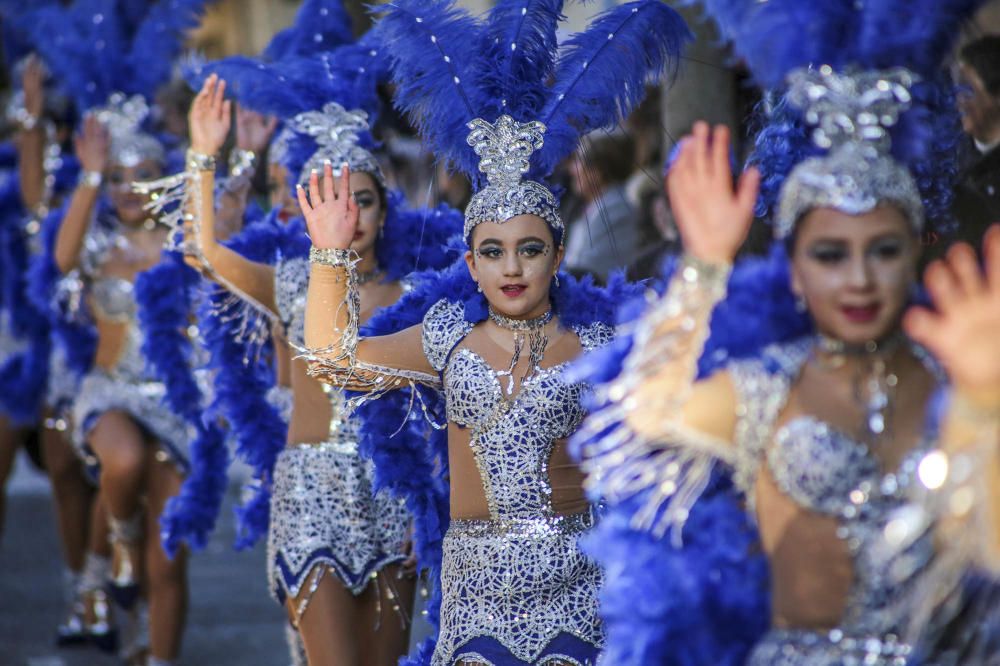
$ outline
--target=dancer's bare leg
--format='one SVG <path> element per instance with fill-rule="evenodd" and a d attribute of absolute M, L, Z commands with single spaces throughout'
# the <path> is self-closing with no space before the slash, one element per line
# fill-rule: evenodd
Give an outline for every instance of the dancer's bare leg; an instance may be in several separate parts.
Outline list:
<path fill-rule="evenodd" d="M 12 425 L 5 416 L 0 416 L 0 541 L 4 531 L 6 500 L 6 484 L 12 470 L 18 449 L 21 443 L 24 434 L 22 430 Z"/>
<path fill-rule="evenodd" d="M 152 448 L 146 441 L 140 428 L 130 416 L 123 412 L 110 411 L 101 415 L 89 434 L 88 441 L 100 463 L 100 484 L 102 500 L 107 511 L 112 543 L 112 581 L 118 603 L 130 606 L 136 595 L 135 587 L 142 579 L 142 530 L 141 497 L 146 486 L 149 461 L 153 458 Z"/>
<path fill-rule="evenodd" d="M 393 666 L 407 653 L 416 585 L 415 577 L 403 573 L 403 565 L 392 565 L 381 571 L 378 582 L 370 584 L 358 599 L 361 606 L 357 619 L 362 648 L 362 658 L 360 663 L 364 666 Z"/>
<path fill-rule="evenodd" d="M 51 483 L 60 537 L 67 567 L 74 572 L 81 572 L 83 565 L 88 542 L 91 508 L 94 490 L 86 479 L 82 463 L 74 451 L 64 432 L 45 427 L 41 434 L 41 445 L 44 464 Z"/>
<path fill-rule="evenodd" d="M 288 599 L 287 605 L 291 619 L 295 619 L 295 610 L 311 587 L 315 576 L 320 576 L 319 583 L 297 625 L 303 640 L 310 666 L 357 666 L 360 657 L 359 638 L 356 621 L 360 608 L 359 602 L 350 591 L 343 586 L 338 578 L 330 571 L 321 572 L 319 564 L 308 576 L 298 599 Z"/>
<path fill-rule="evenodd" d="M 160 540 L 159 519 L 168 500 L 179 492 L 183 479 L 172 463 L 159 461 L 150 455 L 148 475 L 148 503 L 146 517 L 146 556 L 147 590 L 150 619 L 150 656 L 171 663 L 179 656 L 185 626 L 188 603 L 187 570 L 187 551 L 182 547 L 172 559 L 168 558 Z"/>

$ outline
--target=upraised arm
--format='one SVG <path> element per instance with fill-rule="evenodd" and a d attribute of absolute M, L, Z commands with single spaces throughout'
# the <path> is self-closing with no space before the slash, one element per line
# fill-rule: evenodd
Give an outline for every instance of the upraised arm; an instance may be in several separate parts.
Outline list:
<path fill-rule="evenodd" d="M 99 196 L 102 179 L 107 167 L 110 142 L 108 132 L 95 116 L 88 116 L 84 121 L 81 132 L 75 137 L 75 149 L 82 168 L 81 179 L 73 193 L 68 208 L 57 235 L 55 249 L 55 262 L 61 272 L 65 274 L 77 267 L 88 227 Z"/>
<path fill-rule="evenodd" d="M 599 388 L 599 401 L 605 406 L 587 421 L 583 454 L 590 488 L 613 501 L 650 490 L 647 507 L 636 516 L 637 525 L 661 533 L 670 527 L 680 527 L 708 479 L 715 460 L 733 463 L 737 398 L 731 377 L 725 371 L 696 383 L 697 364 L 709 332 L 709 320 L 717 303 L 725 297 L 731 264 L 748 231 L 759 182 L 757 171 L 748 170 L 734 189 L 729 157 L 729 132 L 724 126 L 711 131 L 706 123 L 696 123 L 693 136 L 686 138 L 667 180 L 667 188 L 686 252 L 664 296 L 631 328 L 634 343 L 618 378 Z"/>
<path fill-rule="evenodd" d="M 974 556 L 980 565 L 987 565 L 995 571 L 1000 570 L 1000 347 L 995 338 L 1000 326 L 1000 226 L 994 224 L 984 238 L 985 271 L 979 268 L 975 252 L 968 245 L 960 244 L 952 248 L 944 259 L 933 263 L 927 270 L 925 281 L 935 309 L 913 308 L 903 320 L 907 333 L 930 350 L 945 368 L 953 386 L 950 404 L 941 429 L 941 447 L 952 463 L 952 471 L 966 478 L 950 480 L 956 498 L 962 493 L 975 499 L 971 503 L 957 500 L 943 503 L 951 511 L 940 517 L 941 544 L 951 547 L 972 537 L 976 540 Z M 934 486 L 933 479 L 925 478 L 924 482 Z"/>
<path fill-rule="evenodd" d="M 297 192 L 313 244 L 310 254 L 311 268 L 306 310 L 304 355 L 310 362 L 310 373 L 328 383 L 358 391 L 379 392 L 416 382 L 432 385 L 438 384 L 438 377 L 423 353 L 421 327 L 415 326 L 394 335 L 359 340 L 360 299 L 354 269 L 356 256 L 349 248 L 358 224 L 359 209 L 350 192 L 350 168 L 344 163 L 336 187 L 331 165 L 326 164 L 322 186 L 316 173 L 310 175 L 308 196 L 301 186 Z"/>
<path fill-rule="evenodd" d="M 26 210 L 35 211 L 43 202 L 45 187 L 44 153 L 46 138 L 46 127 L 42 120 L 44 108 L 44 67 L 37 57 L 31 56 L 25 66 L 22 81 L 24 104 L 21 113 L 21 130 L 17 136 L 18 168 L 19 180 L 22 202 Z"/>
<path fill-rule="evenodd" d="M 194 248 L 193 252 L 186 254 L 186 261 L 214 281 L 238 295 L 271 317 L 277 314 L 274 291 L 274 270 L 269 266 L 248 260 L 217 241 L 214 199 L 215 173 L 211 166 L 229 131 L 232 104 L 224 99 L 226 83 L 213 74 L 207 79 L 192 105 L 189 115 L 192 155 L 188 161 L 188 169 L 192 170 L 186 186 L 196 190 L 187 197 L 192 219 L 184 228 L 186 244 Z"/>

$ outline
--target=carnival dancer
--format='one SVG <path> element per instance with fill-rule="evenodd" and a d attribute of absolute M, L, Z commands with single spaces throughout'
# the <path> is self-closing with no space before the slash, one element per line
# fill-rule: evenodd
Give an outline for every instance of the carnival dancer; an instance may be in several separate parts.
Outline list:
<path fill-rule="evenodd" d="M 187 467 L 187 451 L 196 430 L 164 403 L 168 387 L 152 378 L 146 368 L 148 352 L 136 316 L 135 277 L 158 262 L 167 232 L 146 216 L 144 198 L 129 191 L 131 181 L 155 178 L 163 168 L 166 152 L 160 142 L 142 128 L 149 114 L 148 100 L 167 79 L 185 32 L 195 24 L 204 3 L 157 3 L 151 6 L 134 26 L 112 8 L 89 2 L 38 10 L 32 29 L 56 38 L 39 42 L 39 54 L 87 116 L 75 143 L 83 174 L 58 223 L 49 260 L 62 275 L 78 269 L 83 290 L 81 296 L 98 334 L 92 369 L 83 380 L 73 406 L 73 438 L 86 462 L 99 470 L 100 493 L 109 515 L 113 558 L 108 592 L 121 607 L 133 610 L 143 626 L 144 604 L 136 604 L 141 595 L 149 598 L 150 638 L 139 633 L 124 647 L 127 659 L 152 663 L 172 663 L 179 653 L 187 600 L 185 553 L 169 559 L 161 544 L 159 518 L 168 499 L 177 492 Z"/>
<path fill-rule="evenodd" d="M 346 395 L 307 376 L 305 361 L 293 360 L 289 372 L 291 390 L 287 445 L 276 459 L 260 454 L 274 442 L 256 444 L 259 479 L 270 491 L 268 578 L 273 596 L 288 609 L 290 621 L 301 634 L 310 664 L 392 664 L 406 651 L 415 583 L 407 556 L 410 518 L 401 501 L 385 491 L 375 493 L 372 463 L 359 456 L 357 420 L 345 411 Z M 440 267 L 450 255 L 439 248 L 461 229 L 457 212 L 445 210 L 404 210 L 399 196 L 387 190 L 381 168 L 370 150 L 366 111 L 348 111 L 337 102 L 371 107 L 378 102 L 375 93 L 377 51 L 364 42 L 328 52 L 293 56 L 265 64 L 223 60 L 206 68 L 236 76 L 237 97 L 256 110 L 281 117 L 285 126 L 272 148 L 276 191 L 290 186 L 289 173 L 303 181 L 324 164 L 345 162 L 355 165 L 354 197 L 366 214 L 352 245 L 365 260 L 367 273 L 361 303 L 367 314 L 397 301 L 403 291 L 402 277 L 416 269 Z M 196 155 L 214 156 L 229 132 L 229 101 L 223 101 L 227 83 L 214 73 L 208 77 L 191 110 L 192 149 L 185 204 L 198 211 L 193 225 L 186 230 L 189 261 L 203 270 L 206 276 L 254 307 L 278 326 L 273 339 L 277 358 L 289 358 L 288 344 L 301 348 L 305 298 L 308 279 L 308 239 L 298 211 L 274 209 L 266 221 L 247 227 L 244 236 L 256 235 L 258 247 L 270 227 L 272 263 L 249 259 L 215 240 L 214 177 Z M 228 395 L 230 417 L 246 410 L 246 398 Z M 237 367 L 218 366 L 221 384 L 240 371 L 245 359 L 237 359 Z M 258 91 L 268 86 L 284 91 L 261 102 Z M 236 319 L 225 306 L 212 315 L 218 320 Z M 336 5 L 310 2 L 312 8 L 322 5 L 331 15 Z M 243 434 L 260 439 L 260 433 L 247 432 Z"/>
<path fill-rule="evenodd" d="M 662 538 L 663 549 L 683 544 L 685 525 L 716 463 L 729 470 L 759 530 L 759 544 L 771 568 L 771 628 L 754 644 L 747 663 L 765 665 L 904 664 L 921 651 L 926 662 L 936 664 L 934 651 L 923 648 L 936 637 L 908 631 L 919 606 L 920 581 L 934 557 L 935 543 L 927 534 L 893 551 L 880 546 L 914 484 L 922 458 L 941 436 L 932 419 L 932 399 L 946 381 L 933 357 L 909 337 L 901 321 L 914 291 L 922 231 L 948 211 L 956 128 L 941 66 L 960 23 L 975 3 L 926 3 L 912 16 L 913 4 L 835 2 L 800 13 L 801 5 L 745 2 L 710 8 L 761 85 L 784 92 L 756 143 L 754 162 L 763 174 L 762 211 L 772 215 L 776 238 L 775 259 L 786 263 L 766 287 L 752 285 L 763 298 L 751 306 L 739 301 L 744 287 L 732 263 L 754 216 L 761 173 L 750 168 L 733 187 L 727 130 L 697 123 L 669 173 L 667 187 L 686 251 L 666 291 L 631 328 L 631 346 L 620 367 L 602 366 L 597 405 L 578 439 L 592 493 L 620 506 L 631 501 L 632 526 Z M 742 330 L 770 332 L 770 344 L 736 353 Z M 974 378 L 954 362 L 945 367 L 960 394 Z M 883 20 L 892 14 L 900 40 L 884 41 Z M 937 338 L 938 347 L 950 357 L 958 350 Z M 683 654 L 688 647 L 682 639 L 673 646 Z M 802 318 L 814 331 L 801 335 Z"/>
<path fill-rule="evenodd" d="M 678 52 L 688 33 L 682 19 L 660 2 L 634 2 L 602 14 L 587 31 L 573 38 L 557 63 L 556 31 L 563 3 L 500 2 L 483 23 L 455 8 L 452 2 L 395 2 L 378 26 L 392 57 L 398 104 L 411 115 L 438 158 L 462 169 L 477 189 L 465 215 L 465 258 L 412 296 L 431 307 L 421 322 L 395 335 L 359 338 L 358 258 L 349 248 L 362 215 L 351 195 L 354 176 L 346 163 L 338 182 L 327 165 L 322 181 L 314 174 L 298 194 L 313 244 L 305 332 L 312 372 L 330 384 L 365 392 L 368 401 L 405 385 L 437 387 L 446 399 L 451 521 L 443 543 L 441 625 L 432 664 L 593 664 L 604 640 L 596 602 L 602 572 L 578 550 L 577 538 L 594 524 L 595 512 L 583 495 L 580 472 L 567 453 L 566 442 L 584 414 L 579 400 L 585 387 L 563 380 L 565 363 L 612 340 L 611 302 L 617 295 L 559 274 L 563 232 L 556 195 L 542 182 L 577 143 L 581 133 L 611 125 L 640 98 L 647 75 L 658 75 Z"/>

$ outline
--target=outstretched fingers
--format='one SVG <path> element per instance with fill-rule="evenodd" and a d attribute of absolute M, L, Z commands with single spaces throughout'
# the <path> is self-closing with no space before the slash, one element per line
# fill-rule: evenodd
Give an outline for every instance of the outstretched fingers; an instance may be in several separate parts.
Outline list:
<path fill-rule="evenodd" d="M 306 194 L 305 190 L 301 184 L 296 184 L 296 196 L 301 210 L 307 221 L 309 220 L 309 214 L 312 210 L 311 204 Z"/>
<path fill-rule="evenodd" d="M 317 208 L 324 202 L 320 192 L 319 179 L 318 173 L 314 168 L 310 174 L 308 182 L 309 194 L 309 199 L 313 208 Z"/>
<path fill-rule="evenodd" d="M 323 184 L 322 185 L 324 201 L 332 201 L 336 198 L 333 172 L 332 165 L 328 160 L 324 164 Z"/>

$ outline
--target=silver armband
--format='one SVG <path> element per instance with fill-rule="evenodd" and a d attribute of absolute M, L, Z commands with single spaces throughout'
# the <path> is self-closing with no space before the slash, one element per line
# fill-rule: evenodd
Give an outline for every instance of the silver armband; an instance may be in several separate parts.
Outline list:
<path fill-rule="evenodd" d="M 311 263 L 333 267 L 342 267 L 350 270 L 357 262 L 359 258 L 356 252 L 350 249 L 328 248 L 318 248 L 312 245 L 309 255 L 309 259 Z"/>
<path fill-rule="evenodd" d="M 187 169 L 198 171 L 209 171 L 214 172 L 216 169 L 216 159 L 214 156 L 202 154 L 189 149 L 186 153 L 186 157 L 185 161 Z"/>
<path fill-rule="evenodd" d="M 256 159 L 256 155 L 253 151 L 236 148 L 230 152 L 228 164 L 229 166 L 229 174 L 231 178 L 240 178 L 244 177 L 248 179 L 253 177 L 255 171 Z"/>

